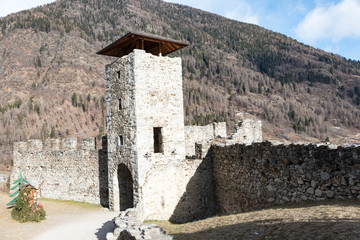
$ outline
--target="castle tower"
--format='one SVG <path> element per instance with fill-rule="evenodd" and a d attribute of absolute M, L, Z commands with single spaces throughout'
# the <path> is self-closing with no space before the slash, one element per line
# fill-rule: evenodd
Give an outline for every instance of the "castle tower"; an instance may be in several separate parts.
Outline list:
<path fill-rule="evenodd" d="M 142 192 L 142 187 L 146 181 L 147 175 L 155 165 L 185 159 L 184 123 L 182 81 L 182 73 L 181 58 L 163 57 L 188 45 L 185 43 L 143 33 L 130 32 L 118 40 L 101 50 L 97 54 L 119 57 L 116 61 L 106 66 L 107 139 L 108 143 L 109 203 L 110 209 L 117 211 L 141 205 L 143 197 Z"/>

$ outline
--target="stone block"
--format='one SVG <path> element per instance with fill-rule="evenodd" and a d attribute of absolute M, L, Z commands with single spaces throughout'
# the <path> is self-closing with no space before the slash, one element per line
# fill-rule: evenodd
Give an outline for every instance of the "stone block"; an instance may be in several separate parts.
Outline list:
<path fill-rule="evenodd" d="M 317 186 L 317 182 L 315 180 L 311 180 L 311 186 L 312 188 L 316 188 Z"/>
<path fill-rule="evenodd" d="M 319 189 L 317 189 L 315 190 L 315 194 L 317 197 L 321 197 L 322 195 L 322 191 Z"/>
<path fill-rule="evenodd" d="M 326 196 L 329 198 L 333 198 L 335 194 L 334 193 L 333 191 L 327 190 L 329 191 L 325 191 Z"/>
<path fill-rule="evenodd" d="M 330 177 L 330 175 L 326 172 L 321 172 L 320 175 L 322 180 L 325 181 L 329 179 Z"/>

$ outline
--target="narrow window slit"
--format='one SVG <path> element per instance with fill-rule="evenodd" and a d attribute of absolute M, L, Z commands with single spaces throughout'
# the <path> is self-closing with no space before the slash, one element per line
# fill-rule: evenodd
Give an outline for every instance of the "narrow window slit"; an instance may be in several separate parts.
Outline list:
<path fill-rule="evenodd" d="M 118 146 L 120 147 L 124 146 L 124 139 L 122 135 L 119 135 L 118 138 Z"/>
<path fill-rule="evenodd" d="M 163 145 L 162 132 L 162 128 L 160 127 L 154 127 L 153 129 L 154 145 L 154 153 L 163 153 Z"/>
<path fill-rule="evenodd" d="M 119 99 L 119 106 L 118 104 L 119 110 L 122 110 L 123 109 L 122 100 L 123 99 Z"/>

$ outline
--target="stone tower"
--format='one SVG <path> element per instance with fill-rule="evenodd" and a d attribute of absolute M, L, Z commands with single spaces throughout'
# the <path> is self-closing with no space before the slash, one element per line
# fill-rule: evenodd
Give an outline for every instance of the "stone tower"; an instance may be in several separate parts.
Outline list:
<path fill-rule="evenodd" d="M 97 54 L 119 57 L 116 61 L 106 66 L 106 87 L 108 160 L 109 194 L 109 208 L 116 211 L 140 206 L 144 197 L 143 186 L 147 180 L 147 176 L 155 165 L 177 161 L 185 159 L 184 123 L 182 81 L 182 67 L 180 58 L 172 58 L 164 56 L 186 46 L 186 43 L 167 39 L 147 34 L 135 32 L 130 32 L 118 40 L 101 50 Z"/>

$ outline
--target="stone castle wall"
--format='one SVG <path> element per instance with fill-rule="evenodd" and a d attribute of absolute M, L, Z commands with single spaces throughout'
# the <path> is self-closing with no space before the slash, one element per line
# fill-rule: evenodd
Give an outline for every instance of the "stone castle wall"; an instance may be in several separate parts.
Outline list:
<path fill-rule="evenodd" d="M 239 122 L 237 127 L 236 128 L 234 133 L 229 136 L 229 140 L 226 142 L 235 144 L 238 143 L 246 144 L 247 145 L 258 142 L 262 142 L 262 122 L 259 120 L 255 120 L 248 118 L 246 118 Z"/>
<path fill-rule="evenodd" d="M 208 145 L 210 146 L 211 139 L 212 140 L 218 137 L 225 138 L 227 137 L 226 128 L 226 122 L 223 122 L 219 123 L 215 123 L 209 124 L 205 126 L 185 126 L 185 144 L 186 156 L 192 158 L 190 157 L 196 158 L 196 150 L 195 146 L 197 142 L 197 144 Z"/>
<path fill-rule="evenodd" d="M 145 186 L 146 176 L 158 165 L 164 165 L 185 160 L 184 126 L 181 59 L 155 56 L 142 50 L 135 49 L 132 53 L 117 60 L 106 67 L 107 132 L 108 142 L 109 176 L 109 190 L 110 208 L 116 210 L 121 202 L 119 198 L 119 188 L 118 171 L 120 164 L 124 164 L 130 171 L 133 185 L 133 203 L 135 207 L 143 200 L 154 196 L 147 196 L 146 187 L 156 188 L 156 183 Z M 161 128 L 161 152 L 155 151 L 154 141 L 155 128 Z M 164 171 L 161 179 L 172 178 Z M 123 137 L 123 146 L 119 146 L 119 136 Z M 143 210 L 145 214 L 152 209 L 146 206 Z M 121 99 L 122 107 L 119 107 L 119 99 Z M 166 188 L 174 188 L 170 183 Z"/>
<path fill-rule="evenodd" d="M 138 203 L 138 169 L 136 139 L 136 128 L 135 105 L 135 83 L 133 67 L 134 69 L 134 53 L 132 53 L 127 56 L 118 59 L 114 62 L 106 66 L 106 92 L 107 114 L 107 120 L 106 122 L 107 130 L 109 181 L 109 207 L 114 210 L 118 210 L 120 202 L 119 195 L 119 184 L 117 174 L 119 164 L 124 164 L 129 170 L 133 178 L 134 190 L 134 202 Z M 120 135 L 122 138 L 122 146 L 120 146 Z M 119 101 L 121 98 L 121 107 Z"/>
<path fill-rule="evenodd" d="M 143 187 L 143 197 L 142 201 L 143 206 L 149 206 L 141 212 L 142 216 L 138 216 L 142 219 L 155 219 L 168 220 L 179 223 L 188 222 L 208 217 L 214 215 L 216 210 L 215 203 L 215 198 L 211 164 L 211 159 L 207 158 L 203 160 L 185 160 L 156 165 L 148 172 Z"/>
<path fill-rule="evenodd" d="M 227 146 L 219 144 L 212 146 L 211 153 L 213 160 L 213 167 L 217 201 L 220 214 L 228 214 L 291 202 L 297 202 L 309 200 L 322 200 L 330 198 L 360 198 L 360 147 L 354 148 L 344 148 L 330 149 L 326 146 L 306 145 L 273 145 L 267 142 L 253 144 L 248 146 L 239 144 Z"/>
<path fill-rule="evenodd" d="M 11 180 L 17 179 L 20 171 L 27 180 L 36 185 L 41 183 L 44 180 L 41 190 L 42 196 L 48 198 L 94 203 L 106 205 L 107 186 L 103 184 L 106 180 L 107 168 L 106 164 L 107 160 L 103 155 L 103 150 L 96 150 L 96 143 L 94 138 L 87 138 L 81 139 L 79 144 L 77 138 L 68 138 L 61 141 L 58 139 L 51 139 L 44 142 L 40 140 L 30 140 L 26 142 L 18 142 L 14 143 L 14 163 Z"/>
<path fill-rule="evenodd" d="M 142 185 L 145 180 L 146 173 L 151 169 L 154 164 L 178 161 L 185 159 L 184 125 L 183 102 L 181 57 L 173 58 L 155 56 L 142 50 L 134 50 L 135 67 L 134 65 L 136 100 L 136 112 L 137 130 L 136 128 L 139 171 L 139 184 Z M 154 150 L 154 127 L 161 127 L 162 143 L 162 151 L 157 153 Z M 147 155 L 151 157 L 144 157 Z"/>

